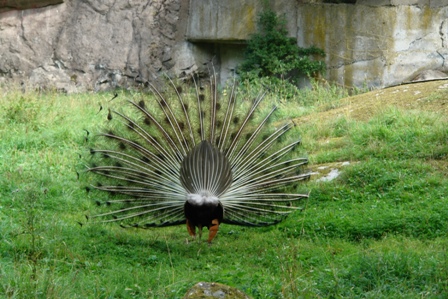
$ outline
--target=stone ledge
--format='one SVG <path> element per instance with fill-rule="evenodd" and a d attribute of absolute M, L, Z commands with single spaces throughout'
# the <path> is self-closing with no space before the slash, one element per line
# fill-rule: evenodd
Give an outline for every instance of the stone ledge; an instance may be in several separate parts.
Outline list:
<path fill-rule="evenodd" d="M 13 10 L 17 10 L 32 9 L 39 8 L 51 5 L 59 4 L 63 3 L 63 0 L 5 0 L 0 2 L 0 13 L 3 12 Z"/>
<path fill-rule="evenodd" d="M 356 4 L 358 5 L 379 6 L 391 6 L 410 5 L 414 5 L 422 7 L 423 6 L 428 6 L 432 8 L 447 6 L 448 4 L 445 0 L 357 0 Z"/>
<path fill-rule="evenodd" d="M 258 0 L 224 1 L 214 0 L 212 1 L 190 0 L 190 11 L 186 36 L 188 41 L 197 42 L 230 43 L 244 43 L 252 34 L 256 32 L 258 14 L 261 12 L 263 7 Z M 273 3 L 271 8 L 279 14 L 285 16 L 287 23 L 287 28 L 291 37 L 295 37 L 297 29 L 296 23 L 297 7 L 295 1 L 281 0 Z"/>

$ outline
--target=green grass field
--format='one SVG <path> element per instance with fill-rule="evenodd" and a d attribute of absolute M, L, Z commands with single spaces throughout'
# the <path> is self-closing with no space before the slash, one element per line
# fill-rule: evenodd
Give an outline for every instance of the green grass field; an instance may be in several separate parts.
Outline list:
<path fill-rule="evenodd" d="M 108 195 L 86 191 L 84 187 L 91 183 L 83 172 L 88 149 L 86 129 L 93 134 L 102 127 L 107 114 L 106 108 L 114 93 L 92 94 L 24 93 L 0 87 L 0 298 L 181 298 L 191 286 L 201 281 L 214 281 L 237 287 L 254 298 L 448 298 L 448 91 L 432 86 L 419 85 L 421 92 L 407 95 L 403 88 L 371 92 L 351 97 L 342 89 L 320 87 L 299 93 L 292 102 L 273 99 L 280 104 L 279 119 L 289 117 L 294 118 L 303 141 L 301 150 L 310 158 L 310 170 L 336 162 L 350 161 L 337 179 L 329 182 L 310 181 L 302 188 L 311 191 L 310 199 L 303 202 L 303 210 L 293 213 L 280 225 L 264 228 L 250 228 L 222 225 L 218 236 L 210 247 L 205 241 L 195 243 L 190 240 L 185 226 L 144 230 L 122 228 L 113 224 L 85 224 L 85 215 L 96 212 L 95 200 Z M 119 92 L 119 99 L 141 95 Z"/>

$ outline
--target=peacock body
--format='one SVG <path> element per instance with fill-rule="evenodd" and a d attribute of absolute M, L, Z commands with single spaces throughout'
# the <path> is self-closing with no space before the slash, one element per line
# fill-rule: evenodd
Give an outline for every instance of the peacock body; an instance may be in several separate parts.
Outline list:
<path fill-rule="evenodd" d="M 86 170 L 104 179 L 92 187 L 118 196 L 104 202 L 97 202 L 108 207 L 106 211 L 89 217 L 103 222 L 119 222 L 124 226 L 147 228 L 186 224 L 189 234 L 194 237 L 197 229 L 200 237 L 203 227 L 209 228 L 208 243 L 213 240 L 221 223 L 249 226 L 267 226 L 280 222 L 290 213 L 300 208 L 300 201 L 309 194 L 287 192 L 297 184 L 307 179 L 310 175 L 302 172 L 302 166 L 307 163 L 307 159 L 296 156 L 295 149 L 301 140 L 288 141 L 285 137 L 295 125 L 292 121 L 276 126 L 270 122 L 277 107 L 259 108 L 265 94 L 261 93 L 254 100 L 238 99 L 236 83 L 230 88 L 228 97 L 219 97 L 217 90 L 216 80 L 213 76 L 206 88 L 199 88 L 194 80 L 195 92 L 185 93 L 170 80 L 171 94 L 160 92 L 150 84 L 154 96 L 148 100 L 127 101 L 133 110 L 126 111 L 110 110 L 107 117 L 110 129 L 98 134 L 95 147 L 91 149 L 92 163 Z"/>

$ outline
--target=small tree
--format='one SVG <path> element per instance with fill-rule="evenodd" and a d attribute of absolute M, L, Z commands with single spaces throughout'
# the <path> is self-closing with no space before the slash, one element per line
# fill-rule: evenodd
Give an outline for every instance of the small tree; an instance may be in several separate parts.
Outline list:
<path fill-rule="evenodd" d="M 294 38 L 288 37 L 288 33 L 286 27 L 286 21 L 284 17 L 279 17 L 276 13 L 269 9 L 265 9 L 259 16 L 258 24 L 260 28 L 260 32 L 253 34 L 249 40 L 245 54 L 245 61 L 240 65 L 239 72 L 242 79 L 251 81 L 257 78 L 269 77 L 272 78 L 285 79 L 295 85 L 301 75 L 313 76 L 317 74 L 325 71 L 325 63 L 322 61 L 312 60 L 311 55 L 325 56 L 324 50 L 315 47 L 305 48 L 298 47 Z"/>

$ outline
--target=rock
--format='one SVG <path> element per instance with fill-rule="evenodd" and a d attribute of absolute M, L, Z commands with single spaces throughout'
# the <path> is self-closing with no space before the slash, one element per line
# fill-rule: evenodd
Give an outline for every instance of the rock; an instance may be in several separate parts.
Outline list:
<path fill-rule="evenodd" d="M 226 77 L 232 77 L 237 66 L 243 59 L 244 43 L 256 29 L 256 19 L 262 7 L 258 0 L 231 1 L 173 0 L 64 0 L 8 0 L 0 2 L 0 81 L 8 84 L 12 82 L 34 88 L 55 88 L 70 92 L 89 90 L 104 90 L 118 87 L 125 88 L 154 80 L 162 74 L 177 76 L 187 76 L 194 72 L 203 73 L 208 72 L 205 64 L 213 59 L 217 73 L 221 75 L 221 83 L 225 82 Z M 289 35 L 297 39 L 297 44 L 302 47 L 316 46 L 326 50 L 325 61 L 327 65 L 326 79 L 344 86 L 379 87 L 400 83 L 415 76 L 417 71 L 432 69 L 448 72 L 448 66 L 445 62 L 448 56 L 448 5 L 446 0 L 380 0 L 334 1 L 342 4 L 325 3 L 321 0 L 306 0 L 292 1 L 271 1 L 273 11 L 286 17 Z M 25 10 L 6 10 L 5 9 L 33 7 Z"/>
<path fill-rule="evenodd" d="M 43 7 L 50 5 L 59 4 L 63 2 L 63 0 L 4 0 L 0 2 L 0 13 L 5 11 L 14 10 L 20 10 L 36 8 Z"/>
<path fill-rule="evenodd" d="M 438 69 L 442 71 L 448 71 L 448 65 L 444 62 L 448 56 L 447 36 L 448 24 L 448 5 L 447 1 L 443 7 L 425 6 L 411 5 L 414 1 L 367 1 L 358 1 L 355 5 L 343 4 L 301 5 L 298 23 L 298 44 L 303 47 L 314 45 L 324 49 L 327 54 L 325 60 L 327 67 L 326 79 L 344 86 L 354 86 L 383 87 L 401 83 L 417 70 L 432 69 Z M 383 4 L 376 6 L 366 5 L 370 3 Z"/>
<path fill-rule="evenodd" d="M 182 299 L 250 299 L 250 297 L 245 294 L 237 289 L 223 284 L 211 282 L 199 282 L 190 289 Z"/>
<path fill-rule="evenodd" d="M 425 81 L 439 79 L 443 79 L 447 78 L 447 74 L 443 72 L 436 70 L 426 70 L 421 72 L 417 75 L 410 81 L 414 82 Z"/>
<path fill-rule="evenodd" d="M 63 4 L 18 11 L 10 11 L 0 14 L 0 76 L 19 82 L 23 82 L 30 87 L 55 88 L 71 92 L 87 90 L 103 90 L 118 87 L 126 88 L 152 79 L 159 76 L 161 72 L 176 73 L 176 65 L 173 55 L 185 42 L 183 38 L 185 27 L 179 17 L 188 4 L 178 0 L 157 0 L 153 1 L 137 0 L 132 1 L 122 0 L 113 1 L 109 0 L 66 0 Z"/>
<path fill-rule="evenodd" d="M 69 93 L 84 91 L 83 86 L 78 84 L 76 76 L 71 77 L 65 72 L 61 69 L 57 67 L 53 66 L 46 66 L 44 67 L 40 67 L 33 70 L 30 75 L 28 84 L 28 88 L 33 88 L 45 90 L 51 89 L 55 89 L 60 92 Z"/>

